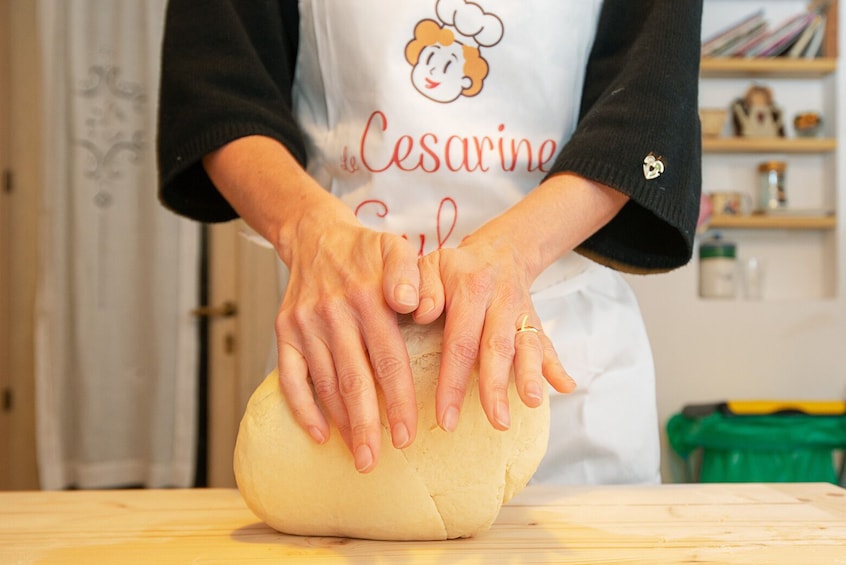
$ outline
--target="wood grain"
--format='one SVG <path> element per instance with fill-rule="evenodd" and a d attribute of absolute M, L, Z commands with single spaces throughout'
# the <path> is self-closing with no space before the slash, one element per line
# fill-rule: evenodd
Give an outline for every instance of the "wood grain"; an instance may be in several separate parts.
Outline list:
<path fill-rule="evenodd" d="M 702 139 L 702 151 L 708 153 L 774 153 L 797 154 L 829 153 L 837 150 L 837 138 L 828 138 L 774 137 L 766 138 L 722 137 L 707 137 Z"/>
<path fill-rule="evenodd" d="M 477 538 L 442 542 L 384 542 L 347 539 L 285 536 L 270 529 L 250 514 L 235 489 L 59 492 L 0 492 L 0 563 L 227 563 L 408 564 L 421 564 L 632 563 L 801 563 L 805 565 L 846 563 L 846 490 L 829 484 L 692 484 L 655 486 L 529 487 L 503 508 L 493 528 Z"/>
<path fill-rule="evenodd" d="M 836 72 L 838 61 L 835 55 L 830 55 L 826 53 L 825 57 L 809 59 L 773 58 L 720 57 L 716 58 L 702 58 L 700 68 L 700 75 L 704 78 L 746 78 L 750 77 L 759 78 L 804 78 L 823 77 Z"/>
<path fill-rule="evenodd" d="M 757 214 L 753 215 L 714 215 L 709 220 L 709 227 L 713 229 L 788 229 L 811 230 L 834 230 L 837 226 L 837 218 L 833 215 L 776 215 Z"/>

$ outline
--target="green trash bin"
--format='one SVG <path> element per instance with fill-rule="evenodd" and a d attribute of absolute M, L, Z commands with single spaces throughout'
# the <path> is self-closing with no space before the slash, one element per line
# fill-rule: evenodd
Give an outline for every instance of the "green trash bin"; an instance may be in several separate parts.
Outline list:
<path fill-rule="evenodd" d="M 686 463 L 693 479 L 702 482 L 826 482 L 837 484 L 843 479 L 843 451 L 846 447 L 846 416 L 825 416 L 801 414 L 782 414 L 741 416 L 715 411 L 703 416 L 693 416 L 677 413 L 669 419 L 666 429 L 671 447 Z M 699 471 L 691 468 L 692 456 L 699 449 Z"/>

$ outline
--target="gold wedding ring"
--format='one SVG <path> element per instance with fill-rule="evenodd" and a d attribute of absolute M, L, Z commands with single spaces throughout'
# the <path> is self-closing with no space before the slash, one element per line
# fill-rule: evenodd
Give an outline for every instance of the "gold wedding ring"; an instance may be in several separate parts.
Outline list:
<path fill-rule="evenodd" d="M 520 326 L 516 331 L 517 334 L 524 332 L 532 332 L 537 334 L 539 331 L 538 329 L 530 325 L 526 325 L 529 317 L 530 316 L 526 315 L 522 318 Z"/>

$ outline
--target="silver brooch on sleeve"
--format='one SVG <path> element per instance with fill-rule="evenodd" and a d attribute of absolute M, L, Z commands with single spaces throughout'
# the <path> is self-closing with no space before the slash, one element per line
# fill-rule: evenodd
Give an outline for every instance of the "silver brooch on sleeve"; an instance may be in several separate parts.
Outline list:
<path fill-rule="evenodd" d="M 661 156 L 656 156 L 650 152 L 645 158 L 643 162 L 643 171 L 644 175 L 647 180 L 652 180 L 659 177 L 665 171 L 665 165 Z"/>

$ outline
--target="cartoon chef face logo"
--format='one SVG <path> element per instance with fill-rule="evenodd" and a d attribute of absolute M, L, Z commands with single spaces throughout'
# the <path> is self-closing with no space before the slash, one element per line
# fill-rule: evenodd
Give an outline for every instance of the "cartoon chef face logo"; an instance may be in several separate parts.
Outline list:
<path fill-rule="evenodd" d="M 473 97 L 482 90 L 489 67 L 481 52 L 480 47 L 488 48 L 500 43 L 504 30 L 502 22 L 496 15 L 484 11 L 478 4 L 461 0 L 437 0 L 436 13 L 439 21 L 427 19 L 418 22 L 414 30 L 414 39 L 407 44 L 405 52 L 406 59 L 412 66 L 411 81 L 416 90 L 428 98 L 441 103 L 449 103 L 462 96 Z"/>

